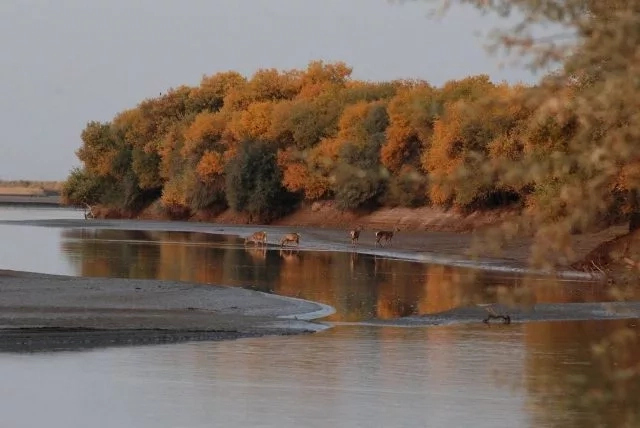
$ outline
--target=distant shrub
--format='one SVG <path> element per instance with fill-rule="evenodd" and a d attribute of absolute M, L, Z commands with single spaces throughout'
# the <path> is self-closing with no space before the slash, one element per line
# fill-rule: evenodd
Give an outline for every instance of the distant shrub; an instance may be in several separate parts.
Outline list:
<path fill-rule="evenodd" d="M 366 170 L 350 165 L 341 165 L 337 168 L 334 178 L 333 189 L 335 197 L 336 205 L 340 210 L 352 210 L 362 208 L 373 208 L 379 205 L 379 196 L 384 192 L 385 182 L 380 173 L 376 170 Z"/>
<path fill-rule="evenodd" d="M 206 180 L 202 180 L 194 170 L 190 172 L 185 173 L 183 184 L 186 204 L 189 208 L 193 212 L 214 207 L 225 207 L 227 204 L 225 196 L 225 184 L 224 177 L 220 176 Z"/>
<path fill-rule="evenodd" d="M 64 183 L 62 187 L 61 195 L 63 203 L 71 205 L 84 204 L 82 203 L 94 204 L 100 201 L 104 193 L 104 179 L 91 174 L 84 169 L 78 168 L 74 168 L 71 172 L 69 177 Z"/>
<path fill-rule="evenodd" d="M 427 194 L 427 188 L 428 184 L 425 176 L 419 173 L 412 168 L 407 167 L 397 176 L 391 176 L 389 180 L 383 200 L 384 204 L 393 207 L 398 206 L 412 208 L 418 207 L 426 205 L 428 201 Z"/>
<path fill-rule="evenodd" d="M 243 212 L 260 221 L 270 221 L 293 209 L 297 201 L 297 197 L 285 189 L 282 184 L 282 173 L 277 163 L 276 150 L 267 143 L 249 141 L 242 144 L 235 158 L 228 163 L 226 170 L 226 193 L 229 206 L 237 212 Z"/>

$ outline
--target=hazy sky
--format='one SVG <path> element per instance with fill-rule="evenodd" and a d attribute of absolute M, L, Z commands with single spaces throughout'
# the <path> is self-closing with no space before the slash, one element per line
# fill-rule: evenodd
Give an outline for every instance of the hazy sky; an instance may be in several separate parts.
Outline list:
<path fill-rule="evenodd" d="M 493 28 L 499 21 L 481 16 L 471 8 L 455 10 L 439 20 L 430 19 L 426 3 L 393 4 L 382 0 L 0 0 L 0 122 L 3 131 L 0 149 L 0 179 L 64 179 L 72 167 L 78 165 L 74 152 L 80 145 L 80 133 L 89 120 L 109 121 L 114 114 L 166 89 L 184 84 L 197 84 L 203 75 L 225 70 L 237 70 L 248 76 L 259 68 L 304 68 L 310 60 L 345 61 L 354 68 L 354 77 L 364 79 L 424 78 L 435 84 L 472 74 L 487 73 L 495 80 L 532 81 L 533 76 L 520 68 L 500 68 L 499 61 L 484 51 L 486 40 L 475 33 Z"/>

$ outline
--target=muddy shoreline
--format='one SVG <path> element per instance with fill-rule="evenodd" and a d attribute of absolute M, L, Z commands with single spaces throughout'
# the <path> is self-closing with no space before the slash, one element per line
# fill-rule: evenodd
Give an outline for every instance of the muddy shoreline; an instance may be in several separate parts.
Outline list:
<path fill-rule="evenodd" d="M 86 348 L 106 346 L 177 342 L 188 340 L 220 340 L 271 335 L 304 334 L 324 328 L 308 320 L 330 314 L 332 309 L 320 304 L 233 287 L 202 285 L 173 281 L 70 277 L 4 270 L 0 272 L 0 351 L 21 351 L 26 352 Z"/>

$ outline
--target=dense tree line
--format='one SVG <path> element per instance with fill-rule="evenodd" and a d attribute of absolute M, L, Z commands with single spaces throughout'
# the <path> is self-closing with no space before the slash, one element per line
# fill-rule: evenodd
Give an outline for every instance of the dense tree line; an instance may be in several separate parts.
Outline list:
<path fill-rule="evenodd" d="M 351 79 L 352 69 L 345 64 L 314 61 L 304 70 L 262 69 L 249 78 L 232 71 L 205 76 L 197 87 L 181 86 L 120 113 L 108 123 L 90 122 L 82 132 L 82 146 L 76 153 L 84 166 L 72 172 L 62 192 L 66 202 L 99 204 L 134 213 L 155 202 L 165 210 L 183 217 L 200 210 L 232 209 L 250 214 L 255 220 L 268 221 L 286 213 L 302 202 L 333 199 L 342 210 L 371 209 L 381 206 L 415 207 L 429 205 L 467 209 L 483 209 L 515 204 L 527 207 L 541 206 L 559 185 L 554 175 L 527 176 L 520 180 L 477 173 L 491 165 L 507 165 L 533 157 L 550 161 L 567 150 L 566 140 L 580 130 L 573 116 L 534 102 L 531 94 L 537 87 L 492 82 L 487 75 L 473 76 L 435 87 L 424 81 L 369 82 Z M 568 96 L 581 90 L 579 82 L 561 88 Z"/>

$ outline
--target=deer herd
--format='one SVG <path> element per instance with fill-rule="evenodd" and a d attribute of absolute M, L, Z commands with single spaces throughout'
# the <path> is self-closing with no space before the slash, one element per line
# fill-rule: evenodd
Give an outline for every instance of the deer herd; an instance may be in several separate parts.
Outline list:
<path fill-rule="evenodd" d="M 399 227 L 396 226 L 393 230 L 379 230 L 375 232 L 375 246 L 382 246 L 383 242 L 389 245 L 391 245 L 395 233 L 400 231 Z M 258 231 L 245 238 L 245 245 L 252 243 L 256 245 L 267 245 L 267 233 L 264 231 Z M 285 234 L 279 241 L 281 247 L 288 245 L 292 245 L 299 246 L 301 235 L 297 232 Z M 354 246 L 358 244 L 361 233 L 363 229 L 363 225 L 359 225 L 354 229 L 349 231 L 351 242 Z"/>

